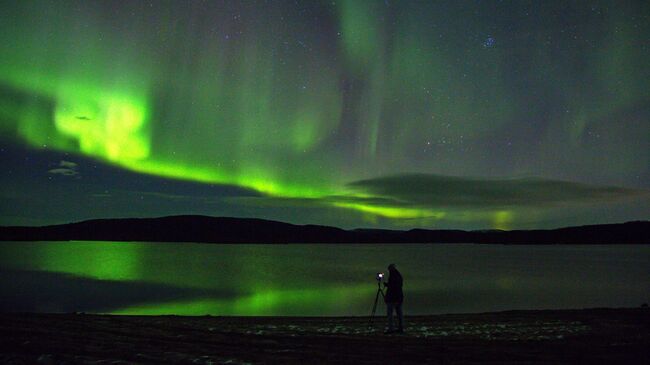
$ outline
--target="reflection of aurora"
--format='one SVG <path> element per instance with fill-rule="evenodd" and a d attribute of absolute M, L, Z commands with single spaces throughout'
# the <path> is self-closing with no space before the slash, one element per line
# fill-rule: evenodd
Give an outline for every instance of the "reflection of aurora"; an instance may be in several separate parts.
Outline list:
<path fill-rule="evenodd" d="M 340 284 L 332 283 L 331 278 L 319 277 L 318 273 L 324 276 L 331 269 L 327 266 L 309 270 L 309 263 L 299 264 L 291 262 L 291 257 L 281 258 L 275 253 L 273 245 L 193 245 L 190 250 L 180 245 L 162 245 L 154 243 L 102 242 L 37 243 L 3 246 L 7 262 L 0 261 L 0 268 L 7 266 L 17 268 L 57 273 L 71 274 L 77 277 L 113 281 L 163 284 L 178 288 L 209 292 L 217 289 L 231 293 L 222 298 L 204 298 L 149 304 L 137 304 L 114 311 L 125 314 L 166 314 L 273 315 L 318 315 L 324 313 L 347 313 L 351 310 L 350 303 L 361 303 L 372 295 L 373 285 L 356 283 Z M 306 246 L 296 248 L 291 252 L 306 257 L 312 256 L 312 250 Z M 303 271 L 302 275 L 288 277 L 293 270 Z M 38 254 L 24 256 L 25 247 Z M 311 279 L 304 276 L 308 273 L 314 275 Z"/>
<path fill-rule="evenodd" d="M 26 265 L 28 269 L 70 274 L 81 277 L 103 280 L 164 284 L 181 288 L 214 290 L 215 286 L 239 294 L 225 298 L 213 298 L 193 299 L 189 301 L 136 305 L 116 311 L 116 313 L 141 314 L 214 314 L 235 315 L 294 314 L 299 313 L 316 315 L 324 311 L 330 313 L 345 313 L 350 302 L 360 301 L 374 289 L 367 285 L 353 285 L 337 286 L 299 277 L 287 278 L 285 271 L 289 262 L 275 262 L 272 258 L 273 246 L 243 245 L 216 247 L 212 245 L 196 246 L 188 253 L 180 255 L 171 247 L 142 243 L 71 242 L 63 244 L 24 243 L 39 253 L 36 259 L 18 260 L 17 265 Z M 179 266 L 186 267 L 182 273 L 177 272 Z M 228 272 L 227 276 L 221 272 L 222 268 Z M 16 251 L 14 255 L 21 256 L 20 251 Z"/>
<path fill-rule="evenodd" d="M 208 299 L 168 303 L 157 303 L 148 305 L 134 306 L 111 312 L 115 314 L 146 315 L 162 315 L 171 313 L 181 315 L 214 314 L 225 315 L 285 315 L 289 316 L 302 315 L 311 315 L 316 316 L 324 313 L 345 315 L 360 308 L 351 307 L 351 303 L 362 303 L 373 295 L 374 288 L 369 285 L 355 285 L 357 286 L 333 287 L 324 287 L 316 289 L 290 290 L 261 290 L 249 295 L 243 295 L 238 298 L 230 300 Z"/>
<path fill-rule="evenodd" d="M 635 306 L 647 297 L 647 271 L 650 247 L 635 245 L 574 246 L 569 248 L 555 245 L 530 246 L 472 245 L 369 245 L 206 245 L 179 243 L 73 242 L 2 242 L 0 246 L 0 273 L 7 274 L 0 277 L 0 297 L 9 298 L 15 309 L 28 308 L 38 311 L 78 311 L 129 314 L 242 315 L 368 315 L 372 307 L 376 286 L 375 274 L 386 267 L 387 262 L 397 262 L 405 279 L 405 301 L 409 315 L 439 313 L 488 311 L 531 308 L 578 308 L 600 306 Z"/>
<path fill-rule="evenodd" d="M 480 34 L 489 19 L 481 16 L 459 23 L 449 13 L 459 10 L 453 1 L 447 5 L 342 1 L 334 5 L 307 2 L 303 7 L 315 17 L 297 16 L 293 3 L 194 9 L 190 7 L 150 8 L 140 4 L 121 4 L 108 12 L 95 2 L 38 3 L 26 2 L 5 7 L 0 17 L 0 93 L 0 127 L 5 135 L 16 135 L 33 147 L 82 154 L 129 170 L 164 177 L 249 188 L 268 198 L 311 199 L 316 205 L 352 210 L 367 216 L 465 222 L 487 222 L 495 228 L 510 228 L 524 214 L 540 219 L 544 213 L 534 207 L 522 213 L 517 206 L 457 207 L 405 201 L 352 188 L 351 181 L 408 172 L 469 176 L 493 176 L 493 168 L 523 152 L 529 157 L 500 172 L 504 175 L 560 176 L 556 171 L 548 171 L 548 155 L 571 156 L 585 166 L 586 177 L 606 163 L 608 177 L 635 176 L 648 164 L 647 142 L 629 143 L 625 150 L 611 141 L 592 148 L 581 145 L 592 128 L 618 131 L 617 115 L 643 103 L 647 82 L 639 74 L 639 47 L 633 48 L 636 31 L 625 24 L 625 7 L 613 7 L 611 17 L 598 21 L 598 26 L 618 30 L 613 37 L 599 41 L 600 48 L 557 60 L 540 42 L 526 42 L 524 48 L 502 33 L 490 48 L 464 39 L 464 34 Z M 544 139 L 539 151 L 499 151 L 491 147 L 503 129 L 530 135 L 527 119 L 537 122 L 549 114 Z M 510 60 L 520 60 L 519 48 L 534 56 L 529 73 L 520 75 L 524 87 L 512 88 Z M 555 39 L 560 46 L 574 38 L 560 39 L 546 23 L 530 23 L 527 28 L 538 39 Z M 531 110 L 530 97 L 517 91 L 526 88 L 545 93 L 550 110 Z M 619 139 L 635 141 L 648 130 L 640 123 L 614 135 Z M 540 81 L 537 75 L 555 75 L 572 68 L 573 59 L 579 59 L 587 78 L 574 73 Z M 572 92 L 573 85 L 591 84 L 591 89 Z M 438 22 L 449 33 L 443 37 L 432 24 Z M 317 27 L 304 19 L 316 19 Z"/>

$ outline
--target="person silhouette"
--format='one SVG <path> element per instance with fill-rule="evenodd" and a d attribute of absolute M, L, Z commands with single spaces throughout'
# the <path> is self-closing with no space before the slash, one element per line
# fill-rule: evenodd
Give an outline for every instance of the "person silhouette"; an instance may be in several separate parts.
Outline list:
<path fill-rule="evenodd" d="M 390 264 L 388 267 L 389 275 L 388 282 L 384 283 L 384 285 L 387 289 L 384 299 L 387 306 L 387 313 L 388 327 L 385 333 L 403 333 L 403 313 L 402 309 L 403 299 L 403 293 L 402 289 L 403 283 L 403 279 L 395 264 Z M 397 312 L 398 322 L 398 328 L 395 332 L 393 325 L 393 311 Z"/>

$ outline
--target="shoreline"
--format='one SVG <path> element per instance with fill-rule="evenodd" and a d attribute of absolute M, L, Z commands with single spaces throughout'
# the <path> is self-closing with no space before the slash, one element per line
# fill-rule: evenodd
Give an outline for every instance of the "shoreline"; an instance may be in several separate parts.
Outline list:
<path fill-rule="evenodd" d="M 0 313 L 0 363 L 107 363 L 112 364 L 145 363 L 253 364 L 264 363 L 464 363 L 494 362 L 499 363 L 576 363 L 591 362 L 624 363 L 642 363 L 650 361 L 650 310 L 646 308 L 598 308 L 567 310 L 523 310 L 469 314 L 449 314 L 405 317 L 405 335 L 383 335 L 385 317 L 375 317 L 373 326 L 368 326 L 369 317 L 273 317 L 159 316 L 88 314 Z"/>

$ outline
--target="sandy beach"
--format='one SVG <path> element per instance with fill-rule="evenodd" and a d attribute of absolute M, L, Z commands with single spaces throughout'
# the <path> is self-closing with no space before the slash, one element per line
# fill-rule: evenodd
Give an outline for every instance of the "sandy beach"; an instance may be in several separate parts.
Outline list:
<path fill-rule="evenodd" d="M 535 364 L 582 363 L 648 363 L 650 359 L 650 311 L 646 308 L 606 309 L 521 311 L 475 314 L 458 314 L 406 317 L 405 334 L 383 335 L 384 318 L 376 318 L 370 327 L 368 317 L 235 317 L 127 316 L 76 314 L 0 314 L 0 362 L 7 364 L 149 364 L 165 363 L 186 364 L 336 363 L 340 364 L 405 363 L 464 364 L 481 363 Z"/>

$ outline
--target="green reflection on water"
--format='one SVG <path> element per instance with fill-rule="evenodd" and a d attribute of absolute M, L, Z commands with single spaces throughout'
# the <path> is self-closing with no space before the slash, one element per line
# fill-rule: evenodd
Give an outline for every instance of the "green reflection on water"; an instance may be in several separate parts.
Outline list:
<path fill-rule="evenodd" d="M 37 268 L 41 270 L 71 274 L 78 276 L 104 280 L 117 280 L 121 281 L 136 280 L 141 279 L 141 260 L 146 247 L 141 245 L 126 243 L 90 242 L 74 242 L 64 243 L 65 249 L 59 244 L 47 244 L 40 247 L 41 253 L 37 258 Z"/>
<path fill-rule="evenodd" d="M 126 283 L 162 284 L 174 288 L 199 290 L 195 297 L 180 294 L 176 300 L 164 302 L 153 301 L 142 303 L 134 303 L 110 312 L 115 314 L 242 315 L 320 315 L 327 313 L 349 314 L 360 310 L 360 304 L 373 300 L 375 288 L 372 275 L 362 275 L 370 279 L 366 282 L 360 281 L 358 275 L 343 272 L 342 267 L 354 268 L 357 258 L 338 250 L 316 250 L 310 245 L 275 246 L 271 245 L 235 245 L 175 244 L 140 242 L 79 241 L 75 242 L 16 242 L 2 245 L 0 267 L 23 270 L 31 270 L 74 275 L 75 277 Z"/>
<path fill-rule="evenodd" d="M 1 242 L 0 247 L 0 298 L 14 299 L 16 310 L 79 311 L 124 314 L 231 315 L 367 315 L 371 310 L 376 288 L 375 273 L 386 268 L 387 263 L 396 261 L 405 279 L 406 308 L 409 314 L 492 311 L 514 309 L 577 308 L 600 306 L 637 306 L 647 300 L 650 247 L 622 245 L 596 246 L 416 245 L 308 245 L 241 245 L 129 242 Z M 85 302 L 93 290 L 100 290 L 110 305 L 98 307 L 96 301 Z"/>
<path fill-rule="evenodd" d="M 243 295 L 232 300 L 204 299 L 149 304 L 132 306 L 111 312 L 111 314 L 152 315 L 174 314 L 179 315 L 200 315 L 207 314 L 230 315 L 315 315 L 321 315 L 325 313 L 332 313 L 349 314 L 351 309 L 349 304 L 372 297 L 374 288 L 367 285 L 354 285 L 356 286 L 293 290 L 267 290 L 256 292 L 250 295 Z"/>

